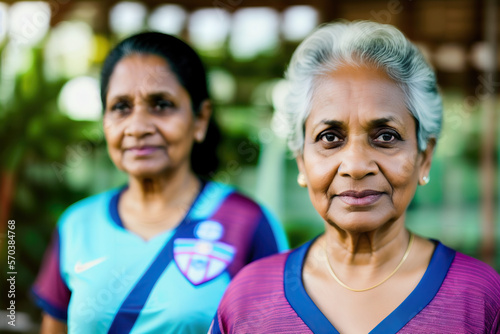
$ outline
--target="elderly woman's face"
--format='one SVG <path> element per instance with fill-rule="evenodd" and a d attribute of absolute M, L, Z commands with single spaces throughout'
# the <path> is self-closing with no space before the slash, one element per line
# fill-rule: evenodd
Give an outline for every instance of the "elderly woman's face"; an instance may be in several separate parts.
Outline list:
<path fill-rule="evenodd" d="M 201 141 L 204 137 L 208 121 L 207 112 L 202 110 L 200 117 L 194 115 L 189 94 L 180 83 L 163 58 L 153 55 L 131 55 L 123 59 L 117 64 L 109 81 L 109 85 L 106 101 L 106 109 L 104 117 L 104 129 L 110 155 L 112 160 L 118 168 L 133 176 L 142 177 L 156 176 L 166 171 L 181 168 L 189 168 L 191 148 L 194 140 Z"/>
<path fill-rule="evenodd" d="M 344 67 L 318 79 L 313 94 L 310 114 L 305 124 L 305 137 L 303 155 L 297 158 L 299 168 L 306 176 L 310 198 L 315 208 L 327 222 L 347 231 L 360 232 L 371 231 L 388 223 L 404 218 L 404 213 L 414 195 L 419 180 L 428 175 L 432 155 L 433 143 L 429 144 L 426 152 L 419 152 L 417 146 L 416 122 L 405 106 L 404 93 L 383 71 L 365 67 L 361 68 Z"/>

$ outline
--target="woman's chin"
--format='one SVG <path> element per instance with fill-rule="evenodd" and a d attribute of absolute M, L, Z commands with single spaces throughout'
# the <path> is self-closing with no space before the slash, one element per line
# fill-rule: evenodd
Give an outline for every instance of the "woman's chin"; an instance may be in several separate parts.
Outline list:
<path fill-rule="evenodd" d="M 380 216 L 373 212 L 365 211 L 367 212 L 351 212 L 343 214 L 336 214 L 325 218 L 326 223 L 331 226 L 338 228 L 346 232 L 355 233 L 364 233 L 376 230 L 382 227 L 388 223 L 391 219 L 385 215 L 380 215 Z"/>
<path fill-rule="evenodd" d="M 124 172 L 128 174 L 131 177 L 139 179 L 150 178 L 158 178 L 167 175 L 170 168 L 166 166 L 156 166 L 136 166 L 128 168 L 123 168 Z"/>

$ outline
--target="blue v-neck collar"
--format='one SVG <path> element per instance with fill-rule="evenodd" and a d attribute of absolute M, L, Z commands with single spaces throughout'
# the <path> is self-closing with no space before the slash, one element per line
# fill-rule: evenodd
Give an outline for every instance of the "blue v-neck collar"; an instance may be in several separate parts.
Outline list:
<path fill-rule="evenodd" d="M 436 247 L 428 267 L 422 278 L 417 286 L 407 298 L 390 314 L 372 330 L 369 334 L 385 334 L 396 333 L 402 328 L 432 300 L 439 290 L 455 257 L 455 251 L 445 246 L 436 240 Z M 331 333 L 340 334 L 337 330 L 322 313 L 306 292 L 302 279 L 302 273 L 305 257 L 310 247 L 314 240 L 312 240 L 292 252 L 289 256 L 286 262 L 284 274 L 284 285 L 285 295 L 288 301 L 295 311 L 313 333 L 319 334 L 326 333 Z"/>
<path fill-rule="evenodd" d="M 128 185 L 125 185 L 117 190 L 111 197 L 109 201 L 108 208 L 109 213 L 112 220 L 114 224 L 121 228 L 125 229 L 123 222 L 119 214 L 118 207 L 119 202 L 120 198 L 123 193 L 128 187 Z M 200 178 L 201 185 L 200 189 L 194 200 L 191 204 L 180 224 L 185 223 L 190 214 L 201 195 L 204 191 L 208 183 L 208 182 Z"/>

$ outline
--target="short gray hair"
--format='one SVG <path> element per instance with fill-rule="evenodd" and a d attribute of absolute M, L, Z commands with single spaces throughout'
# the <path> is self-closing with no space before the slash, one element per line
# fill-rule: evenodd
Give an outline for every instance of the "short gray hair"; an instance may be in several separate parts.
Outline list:
<path fill-rule="evenodd" d="M 441 129 L 442 119 L 442 100 L 438 91 L 435 73 L 421 53 L 399 30 L 392 26 L 368 21 L 357 21 L 353 22 L 341 21 L 321 26 L 300 44 L 293 55 L 286 74 L 289 90 L 282 109 L 276 111 L 273 122 L 273 126 L 276 132 L 287 137 L 289 147 L 296 156 L 302 152 L 304 141 L 304 124 L 309 114 L 315 80 L 319 76 L 330 72 L 344 65 L 363 65 L 374 66 L 383 70 L 400 86 L 405 95 L 405 104 L 418 123 L 417 134 L 419 151 L 425 149 L 430 138 L 437 140 Z"/>

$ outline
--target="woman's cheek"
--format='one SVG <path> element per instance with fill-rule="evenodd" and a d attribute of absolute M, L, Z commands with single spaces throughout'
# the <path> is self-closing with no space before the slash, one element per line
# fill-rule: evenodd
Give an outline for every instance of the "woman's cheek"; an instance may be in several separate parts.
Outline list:
<path fill-rule="evenodd" d="M 312 162 L 306 165 L 306 172 L 309 186 L 309 192 L 313 206 L 314 206 L 320 215 L 324 216 L 327 212 L 330 204 L 330 196 L 329 191 L 330 191 L 334 176 L 334 169 L 326 159 L 320 159 L 323 161 L 315 161 L 311 158 Z"/>
<path fill-rule="evenodd" d="M 417 157 L 414 155 L 409 155 L 398 158 L 393 164 L 389 164 L 390 171 L 388 175 L 393 175 L 393 186 L 396 186 L 400 184 L 407 184 L 411 182 L 417 173 Z"/>

